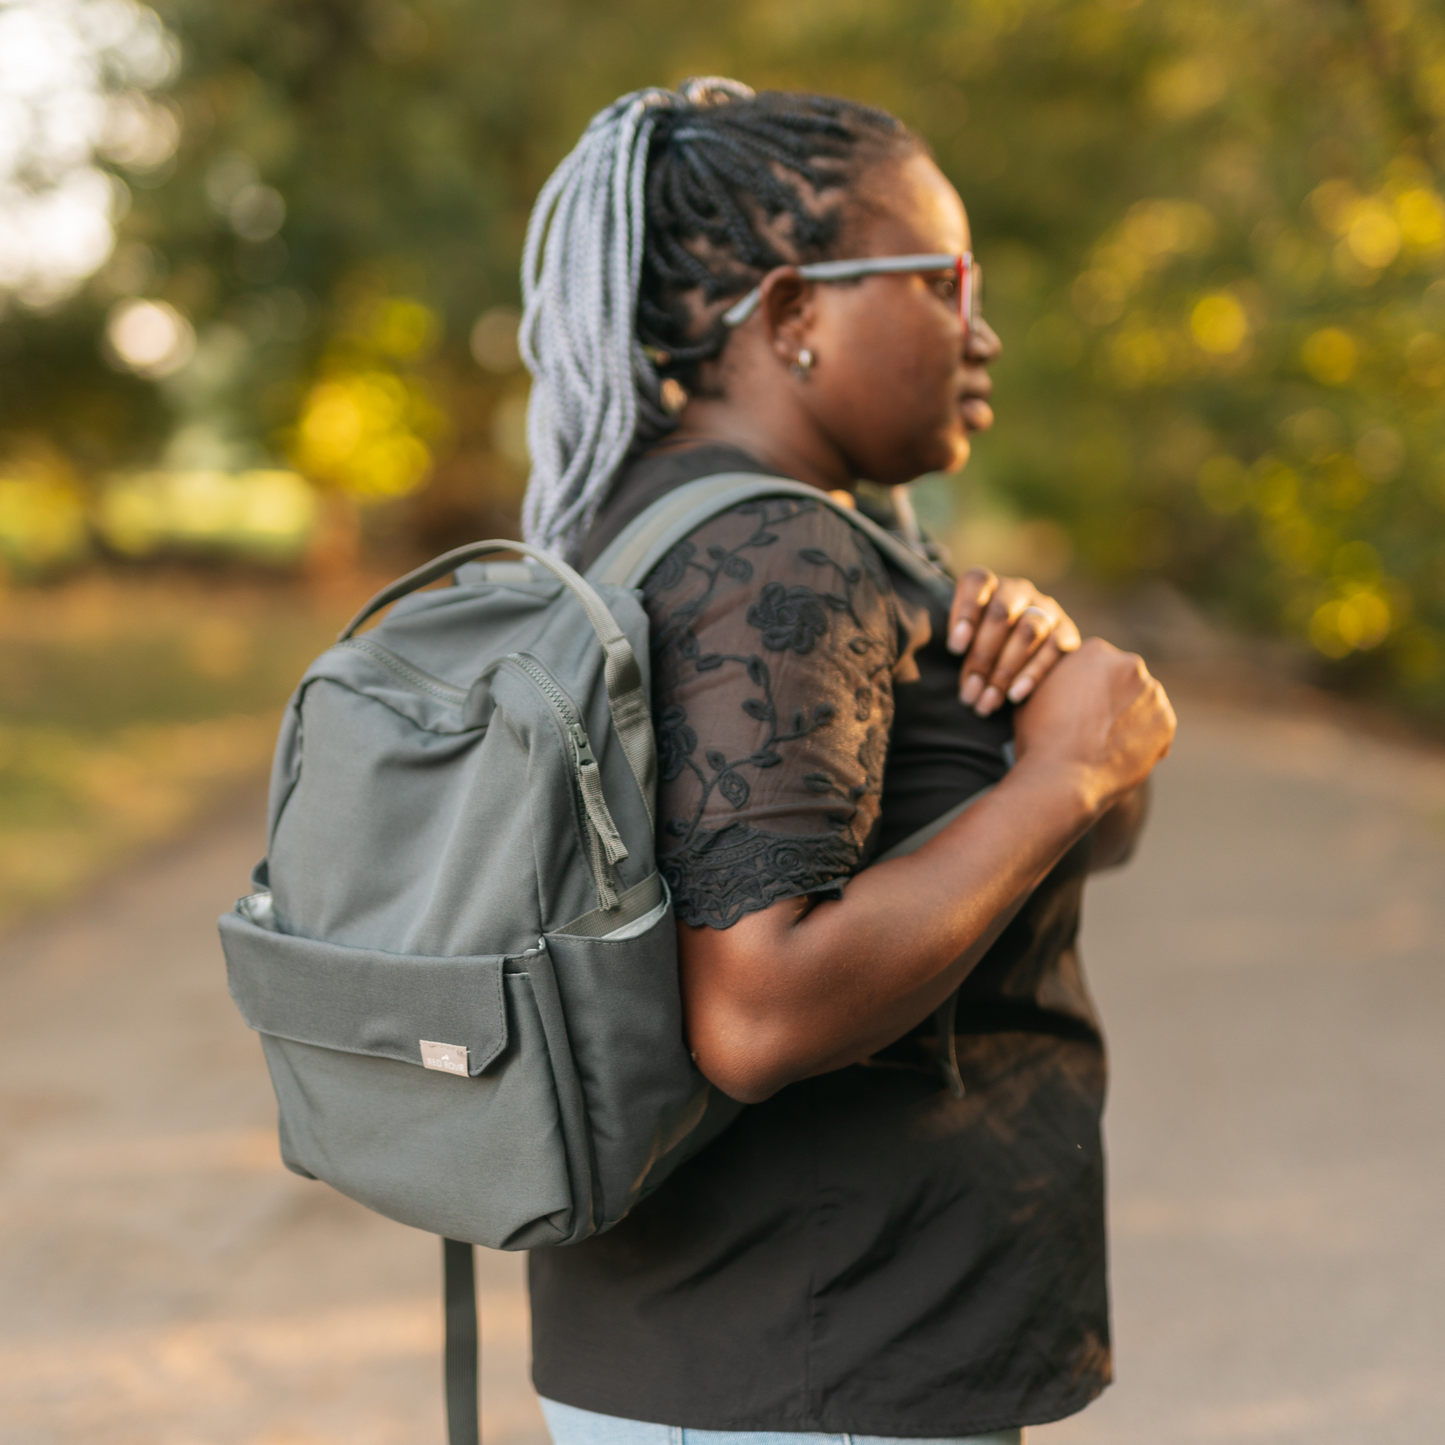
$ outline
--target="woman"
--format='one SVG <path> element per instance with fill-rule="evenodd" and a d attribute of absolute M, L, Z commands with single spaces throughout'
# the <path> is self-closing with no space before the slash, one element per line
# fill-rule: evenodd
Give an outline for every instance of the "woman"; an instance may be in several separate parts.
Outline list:
<path fill-rule="evenodd" d="M 1169 703 L 1137 659 L 1078 636 L 1051 598 L 976 571 L 959 582 L 950 613 L 825 505 L 787 498 L 742 505 L 697 529 L 646 580 L 661 769 L 659 859 L 676 905 L 689 1045 L 707 1078 L 750 1109 L 607 1235 L 531 1256 L 535 1379 L 557 1445 L 664 1443 L 687 1431 L 1019 1441 L 1021 1428 L 1080 1410 L 1109 1380 L 1101 1146 L 1103 1046 L 1074 951 L 1083 875 L 1126 857 L 1142 817 L 1142 785 L 1173 737 Z M 523 342 L 534 377 L 529 537 L 588 564 L 646 505 L 688 480 L 723 471 L 782 475 L 851 498 L 861 477 L 887 488 L 965 464 L 972 434 L 991 425 L 988 371 L 999 341 L 959 290 L 976 280 L 965 209 L 921 142 L 888 116 L 838 99 L 770 93 L 715 80 L 626 97 L 598 117 L 541 197 L 529 236 Z M 874 861 L 950 809 L 958 814 L 911 854 Z M 941 1039 L 933 1016 L 957 994 L 953 1036 Z"/>

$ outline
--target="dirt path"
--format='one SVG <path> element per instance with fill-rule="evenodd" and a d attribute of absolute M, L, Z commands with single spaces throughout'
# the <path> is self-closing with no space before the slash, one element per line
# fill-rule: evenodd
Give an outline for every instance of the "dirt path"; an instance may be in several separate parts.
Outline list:
<path fill-rule="evenodd" d="M 1152 834 L 1138 863 L 1093 887 L 1084 937 L 1090 970 L 1111 1033 L 1114 1079 L 1109 1121 L 1119 1384 L 1085 1415 L 1031 1433 L 1031 1445 L 1210 1445 L 1221 1441 L 1388 1445 L 1434 1438 L 1445 1349 L 1445 1128 L 1445 762 L 1311 722 L 1236 713 L 1186 705 L 1180 746 L 1161 776 Z M 227 1000 L 212 921 L 241 888 L 259 847 L 260 814 L 233 818 L 113 883 L 77 910 L 11 938 L 0 951 L 0 1439 L 23 1445 L 441 1445 L 436 1244 L 281 1170 L 275 1153 L 272 1102 L 258 1048 Z M 526 1379 L 525 1310 L 519 1258 L 483 1254 L 488 1445 L 541 1445 L 545 1437 Z"/>

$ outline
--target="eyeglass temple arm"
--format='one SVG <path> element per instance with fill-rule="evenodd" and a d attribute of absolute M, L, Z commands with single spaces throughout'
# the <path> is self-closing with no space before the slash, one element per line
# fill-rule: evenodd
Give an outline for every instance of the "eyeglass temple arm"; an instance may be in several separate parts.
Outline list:
<path fill-rule="evenodd" d="M 805 264 L 797 268 L 798 274 L 806 279 L 823 281 L 853 279 L 869 275 L 931 270 L 953 270 L 959 275 L 961 288 L 969 271 L 970 253 L 929 253 L 922 254 L 829 261 Z M 740 325 L 752 315 L 761 302 L 761 286 L 754 288 L 723 314 L 722 323 L 729 328 Z"/>

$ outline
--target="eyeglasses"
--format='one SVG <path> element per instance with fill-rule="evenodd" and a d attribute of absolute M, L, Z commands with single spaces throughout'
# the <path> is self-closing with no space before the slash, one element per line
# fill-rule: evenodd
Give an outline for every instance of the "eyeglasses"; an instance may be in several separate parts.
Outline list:
<path fill-rule="evenodd" d="M 829 261 L 800 265 L 795 270 L 806 279 L 826 282 L 848 280 L 872 275 L 948 271 L 953 272 L 956 282 L 960 324 L 966 329 L 973 329 L 981 320 L 982 278 L 981 267 L 969 252 L 958 254 L 922 254 Z M 754 313 L 761 301 L 762 289 L 759 285 L 724 313 L 722 323 L 730 328 L 740 325 Z"/>

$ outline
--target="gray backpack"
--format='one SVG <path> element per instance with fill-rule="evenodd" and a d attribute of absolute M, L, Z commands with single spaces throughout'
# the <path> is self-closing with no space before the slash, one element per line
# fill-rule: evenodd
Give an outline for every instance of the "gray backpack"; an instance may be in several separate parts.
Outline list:
<path fill-rule="evenodd" d="M 260 1033 L 278 1102 L 282 1159 L 292 1171 L 324 1181 L 383 1215 L 464 1243 L 448 1245 L 449 1401 L 454 1442 L 475 1435 L 475 1342 L 467 1343 L 472 1243 L 508 1250 L 572 1243 L 608 1228 L 732 1120 L 740 1107 L 709 1085 L 690 1058 L 682 1026 L 673 912 L 654 855 L 656 764 L 650 705 L 648 622 L 636 586 L 674 545 L 711 516 L 748 499 L 794 495 L 825 503 L 866 533 L 888 560 L 936 588 L 950 586 L 931 565 L 874 524 L 813 488 L 779 479 L 729 474 L 679 487 L 628 527 L 584 577 L 552 556 L 511 541 L 480 542 L 442 556 L 378 593 L 302 678 L 281 728 L 270 792 L 267 858 L 254 873 L 255 890 L 220 920 L 231 993 L 247 1023 Z M 395 601 L 383 623 L 358 637 L 360 625 Z M 528 561 L 481 562 L 496 552 L 522 553 Z M 419 591 L 452 572 L 455 586 Z"/>

